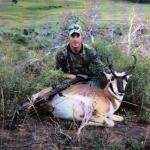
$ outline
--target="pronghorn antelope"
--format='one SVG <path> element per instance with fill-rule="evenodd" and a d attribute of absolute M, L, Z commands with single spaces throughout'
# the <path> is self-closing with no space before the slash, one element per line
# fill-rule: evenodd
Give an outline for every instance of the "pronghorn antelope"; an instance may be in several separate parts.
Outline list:
<path fill-rule="evenodd" d="M 84 119 L 88 119 L 88 125 L 113 127 L 114 125 L 114 121 L 122 121 L 123 117 L 116 115 L 114 115 L 115 111 L 119 108 L 125 93 L 125 89 L 127 82 L 136 63 L 136 58 L 134 55 L 134 63 L 130 69 L 126 72 L 122 72 L 120 73 L 116 72 L 111 68 L 110 67 L 111 73 L 105 73 L 106 77 L 109 81 L 104 89 L 100 89 L 96 87 L 89 84 L 77 83 L 79 84 L 72 85 L 67 89 L 65 90 L 60 94 L 55 95 L 48 103 L 48 105 L 54 107 L 54 109 L 52 113 L 54 117 L 56 117 L 65 119 L 81 121 Z M 38 96 L 42 94 L 42 92 L 45 93 L 45 92 L 50 89 L 46 89 L 34 95 L 33 94 L 32 100 L 34 101 Z"/>

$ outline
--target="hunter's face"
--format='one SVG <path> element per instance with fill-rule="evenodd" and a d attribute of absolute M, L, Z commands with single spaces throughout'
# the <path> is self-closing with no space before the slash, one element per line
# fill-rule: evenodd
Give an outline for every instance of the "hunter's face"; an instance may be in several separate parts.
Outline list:
<path fill-rule="evenodd" d="M 83 38 L 82 34 L 76 33 L 72 33 L 69 37 L 69 42 L 71 47 L 76 48 L 82 47 L 81 46 L 83 40 Z"/>

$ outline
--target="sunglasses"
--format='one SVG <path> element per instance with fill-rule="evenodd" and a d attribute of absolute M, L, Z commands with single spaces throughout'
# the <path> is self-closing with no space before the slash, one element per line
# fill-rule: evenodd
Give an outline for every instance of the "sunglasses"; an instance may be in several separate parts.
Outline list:
<path fill-rule="evenodd" d="M 70 35 L 72 38 L 79 37 L 80 37 L 80 34 L 78 33 L 73 33 Z"/>

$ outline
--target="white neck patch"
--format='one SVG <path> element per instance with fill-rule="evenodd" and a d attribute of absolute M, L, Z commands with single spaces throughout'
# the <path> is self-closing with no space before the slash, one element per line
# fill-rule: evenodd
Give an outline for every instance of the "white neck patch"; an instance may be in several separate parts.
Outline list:
<path fill-rule="evenodd" d="M 125 72 L 120 72 L 122 73 L 115 72 L 115 74 L 117 77 L 121 77 L 125 75 Z"/>

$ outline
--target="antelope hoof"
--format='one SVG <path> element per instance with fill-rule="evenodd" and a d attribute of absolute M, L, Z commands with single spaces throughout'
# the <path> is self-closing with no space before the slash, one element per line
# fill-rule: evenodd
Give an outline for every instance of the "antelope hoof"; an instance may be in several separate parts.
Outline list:
<path fill-rule="evenodd" d="M 113 115 L 111 119 L 115 121 L 116 121 L 120 122 L 124 120 L 125 119 L 121 116 L 117 115 Z"/>
<path fill-rule="evenodd" d="M 113 120 L 107 119 L 105 121 L 105 126 L 108 127 L 114 127 L 115 124 Z"/>
<path fill-rule="evenodd" d="M 115 123 L 113 122 L 108 122 L 110 123 L 106 123 L 106 127 L 114 127 Z"/>

